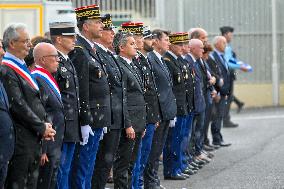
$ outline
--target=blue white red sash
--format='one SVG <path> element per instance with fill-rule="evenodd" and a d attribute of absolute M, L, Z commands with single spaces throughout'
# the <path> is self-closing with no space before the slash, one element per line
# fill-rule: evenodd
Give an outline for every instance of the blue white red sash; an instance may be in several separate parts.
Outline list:
<path fill-rule="evenodd" d="M 45 69 L 41 67 L 36 67 L 35 69 L 31 71 L 32 75 L 36 76 L 34 77 L 39 77 L 43 79 L 52 89 L 59 98 L 60 100 L 61 98 L 61 96 L 59 88 L 57 83 L 53 76 L 52 76 L 50 72 L 49 72 Z"/>
<path fill-rule="evenodd" d="M 12 69 L 27 81 L 35 90 L 39 90 L 39 89 L 38 85 L 36 81 L 31 74 L 27 67 L 16 60 L 11 58 L 6 57 L 4 56 L 2 60 L 2 64 L 3 64 L 11 68 Z"/>

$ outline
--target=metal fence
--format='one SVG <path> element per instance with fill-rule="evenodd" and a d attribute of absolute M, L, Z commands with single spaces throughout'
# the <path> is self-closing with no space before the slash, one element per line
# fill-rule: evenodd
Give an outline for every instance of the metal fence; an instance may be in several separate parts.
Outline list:
<path fill-rule="evenodd" d="M 232 45 L 238 56 L 242 60 L 252 65 L 255 70 L 249 74 L 239 74 L 238 78 L 238 82 L 247 83 L 272 83 L 272 22 L 272 13 L 271 4 L 272 0 L 73 0 L 74 7 L 78 7 L 93 4 L 99 4 L 103 12 L 113 13 L 115 21 L 124 20 L 142 21 L 154 28 L 159 27 L 173 31 L 187 31 L 193 27 L 202 27 L 208 31 L 210 40 L 214 36 L 219 34 L 219 27 L 226 25 L 232 26 L 236 29 Z M 280 81 L 284 81 L 284 65 L 284 21 L 280 18 L 284 18 L 284 0 L 276 0 L 277 24 L 277 61 L 280 65 L 279 71 L 280 73 Z"/>

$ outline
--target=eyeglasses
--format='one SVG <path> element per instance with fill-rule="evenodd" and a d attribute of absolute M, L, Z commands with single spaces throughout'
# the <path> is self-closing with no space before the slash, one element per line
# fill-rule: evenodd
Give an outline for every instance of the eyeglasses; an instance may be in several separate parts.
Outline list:
<path fill-rule="evenodd" d="M 57 54 L 55 55 L 48 55 L 42 56 L 43 58 L 50 57 L 54 57 L 55 59 L 59 59 L 59 55 Z"/>
<path fill-rule="evenodd" d="M 13 40 L 15 41 L 23 43 L 26 45 L 32 42 L 31 41 L 30 39 L 21 40 L 15 39 L 17 40 Z"/>

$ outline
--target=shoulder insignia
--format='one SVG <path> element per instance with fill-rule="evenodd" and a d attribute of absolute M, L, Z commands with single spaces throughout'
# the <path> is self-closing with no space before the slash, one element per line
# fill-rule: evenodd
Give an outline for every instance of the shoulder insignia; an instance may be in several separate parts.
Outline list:
<path fill-rule="evenodd" d="M 74 48 L 79 48 L 83 49 L 83 47 L 81 46 L 74 46 Z"/>
<path fill-rule="evenodd" d="M 164 60 L 167 61 L 171 61 L 169 58 L 165 57 Z"/>

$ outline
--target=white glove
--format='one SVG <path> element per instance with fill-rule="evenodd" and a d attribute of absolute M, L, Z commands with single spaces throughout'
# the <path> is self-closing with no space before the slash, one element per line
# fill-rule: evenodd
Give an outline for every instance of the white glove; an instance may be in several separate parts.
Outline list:
<path fill-rule="evenodd" d="M 173 128 L 174 127 L 175 127 L 176 120 L 176 116 L 173 120 L 170 120 L 169 127 Z"/>
<path fill-rule="evenodd" d="M 102 140 L 105 134 L 107 133 L 108 127 L 103 127 L 103 131 L 101 135 L 99 140 Z"/>
<path fill-rule="evenodd" d="M 81 132 L 83 140 L 83 142 L 80 142 L 80 145 L 84 145 L 88 143 L 88 140 L 90 133 L 93 137 L 94 135 L 94 134 L 91 127 L 88 125 L 83 125 L 85 126 L 81 126 Z"/>

